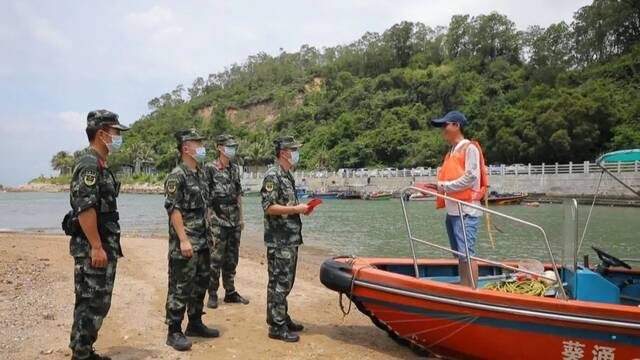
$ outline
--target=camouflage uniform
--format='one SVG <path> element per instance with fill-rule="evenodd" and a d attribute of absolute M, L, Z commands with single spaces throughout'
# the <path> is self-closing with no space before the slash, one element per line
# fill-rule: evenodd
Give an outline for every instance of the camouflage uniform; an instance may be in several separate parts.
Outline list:
<path fill-rule="evenodd" d="M 70 253 L 74 258 L 74 279 L 75 297 L 74 316 L 69 345 L 75 358 L 81 359 L 90 357 L 102 323 L 110 308 L 118 258 L 123 256 L 120 243 L 120 230 L 116 199 L 119 193 L 120 184 L 106 165 L 104 159 L 92 148 L 87 148 L 75 163 L 70 188 L 70 203 L 75 215 L 91 208 L 96 210 L 98 229 L 102 246 L 107 255 L 108 261 L 105 268 L 97 268 L 92 266 L 90 257 L 91 249 L 90 243 L 78 225 L 70 240 Z M 110 126 L 125 131 L 129 129 L 119 124 L 117 114 L 104 110 L 99 110 L 88 113 L 88 127 Z"/>
<path fill-rule="evenodd" d="M 238 197 L 242 196 L 242 191 L 239 166 L 232 163 L 225 167 L 219 163 L 209 164 L 205 167 L 208 178 L 210 195 L 209 206 L 212 216 L 211 222 L 212 228 L 212 240 L 210 244 L 211 260 L 211 280 L 209 286 L 209 296 L 215 295 L 218 289 L 220 276 L 222 271 L 222 278 L 223 286 L 227 294 L 236 292 L 234 280 L 239 257 L 241 212 Z M 233 146 L 237 144 L 231 136 L 221 135 L 218 139 L 218 144 Z"/>
<path fill-rule="evenodd" d="M 295 278 L 298 254 L 298 246 L 302 245 L 302 224 L 299 214 L 275 216 L 266 214 L 267 208 L 273 205 L 295 206 L 299 204 L 293 175 L 277 164 L 266 172 L 261 189 L 262 207 L 265 212 L 264 217 L 264 241 L 267 248 L 268 275 L 269 277 L 267 291 L 267 322 L 271 327 L 278 328 L 284 326 L 291 320 L 288 314 L 288 307 L 287 298 L 293 286 Z M 281 148 L 297 146 L 289 136 L 292 143 L 288 145 L 284 143 L 280 144 Z"/>
<path fill-rule="evenodd" d="M 186 309 L 190 320 L 199 319 L 203 313 L 203 303 L 210 277 L 210 258 L 208 241 L 207 216 L 208 187 L 205 173 L 199 166 L 194 172 L 184 164 L 180 164 L 172 170 L 165 182 L 165 208 L 169 216 L 169 242 L 168 293 L 166 305 L 166 323 L 170 326 L 180 326 Z M 189 259 L 181 254 L 179 238 L 171 222 L 171 214 L 174 209 L 181 212 L 186 233 L 192 246 L 193 254 Z M 203 139 L 193 132 L 193 137 L 183 136 L 183 141 Z"/>

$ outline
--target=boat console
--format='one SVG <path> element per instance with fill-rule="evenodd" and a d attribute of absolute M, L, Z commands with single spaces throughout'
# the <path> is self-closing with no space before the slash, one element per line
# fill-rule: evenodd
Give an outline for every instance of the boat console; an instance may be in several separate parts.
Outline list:
<path fill-rule="evenodd" d="M 564 268 L 562 272 L 563 281 L 567 284 L 565 288 L 568 294 L 571 298 L 576 300 L 615 304 L 620 304 L 620 288 L 597 272 L 579 266 L 575 272 Z"/>

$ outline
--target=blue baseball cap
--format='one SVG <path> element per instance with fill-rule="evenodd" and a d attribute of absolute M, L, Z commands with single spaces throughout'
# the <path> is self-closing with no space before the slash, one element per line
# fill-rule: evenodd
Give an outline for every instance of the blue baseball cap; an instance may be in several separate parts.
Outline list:
<path fill-rule="evenodd" d="M 441 127 L 449 123 L 457 123 L 463 126 L 467 124 L 467 120 L 465 116 L 462 112 L 456 111 L 449 111 L 443 118 L 431 120 L 431 124 L 437 127 Z"/>

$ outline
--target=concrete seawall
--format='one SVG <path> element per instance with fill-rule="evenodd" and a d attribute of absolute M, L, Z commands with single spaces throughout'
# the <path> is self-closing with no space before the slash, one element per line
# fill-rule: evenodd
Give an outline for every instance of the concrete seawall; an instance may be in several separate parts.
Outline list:
<path fill-rule="evenodd" d="M 548 196 L 554 196 L 567 197 L 572 196 L 579 197 L 592 196 L 596 189 L 601 173 L 578 174 L 549 174 L 527 175 L 489 175 L 489 183 L 491 191 L 506 192 L 523 192 L 533 194 L 544 194 Z M 354 177 L 346 178 L 334 176 L 324 178 L 296 177 L 297 184 L 307 184 L 311 191 L 322 191 L 357 186 L 366 191 L 397 191 L 416 182 L 432 183 L 436 182 L 436 176 L 396 177 L 371 177 L 367 186 L 367 177 Z M 605 174 L 602 180 L 599 193 L 604 197 L 617 198 L 628 198 L 634 195 L 611 177 Z M 635 189 L 640 189 L 640 172 L 628 172 L 615 175 Z M 254 191 L 259 191 L 262 178 L 244 178 L 244 185 Z"/>

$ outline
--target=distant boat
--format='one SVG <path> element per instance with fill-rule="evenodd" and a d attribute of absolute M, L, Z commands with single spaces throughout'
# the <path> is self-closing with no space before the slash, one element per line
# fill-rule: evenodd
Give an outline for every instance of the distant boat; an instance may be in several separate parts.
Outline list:
<path fill-rule="evenodd" d="M 488 203 L 496 205 L 513 205 L 522 203 L 529 195 L 526 193 L 502 193 L 502 194 L 495 192 L 491 192 L 488 197 Z"/>
<path fill-rule="evenodd" d="M 312 196 L 313 198 L 324 199 L 337 199 L 340 192 L 320 192 L 318 193 L 313 193 Z"/>
<path fill-rule="evenodd" d="M 347 200 L 362 199 L 363 197 L 362 193 L 361 192 L 353 191 L 343 191 L 345 192 L 341 192 L 337 195 L 337 199 Z"/>
<path fill-rule="evenodd" d="M 435 201 L 436 199 L 436 197 L 429 195 L 418 193 L 414 193 L 409 196 L 409 201 Z"/>
<path fill-rule="evenodd" d="M 303 185 L 296 188 L 297 192 L 297 197 L 300 199 L 304 199 L 312 197 L 312 193 L 308 191 L 308 187 Z"/>
<path fill-rule="evenodd" d="M 368 193 L 363 196 L 364 201 L 365 200 L 387 200 L 391 199 L 392 194 L 388 192 L 371 192 L 373 193 Z"/>

